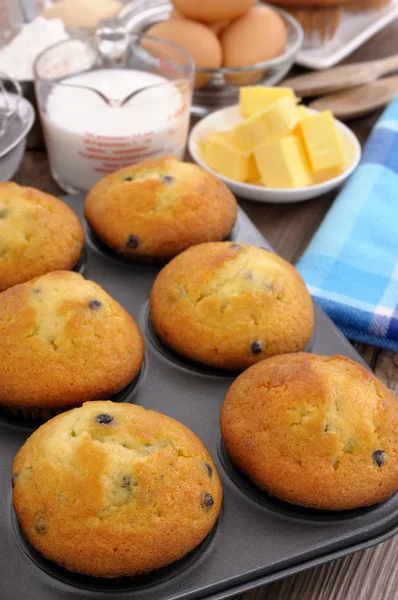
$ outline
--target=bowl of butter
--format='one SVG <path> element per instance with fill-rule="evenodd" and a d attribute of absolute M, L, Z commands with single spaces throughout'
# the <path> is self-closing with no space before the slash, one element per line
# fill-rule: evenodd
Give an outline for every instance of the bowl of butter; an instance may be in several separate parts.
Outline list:
<path fill-rule="evenodd" d="M 224 181 L 235 195 L 262 202 L 286 203 L 303 201 L 320 196 L 343 184 L 356 168 L 361 158 L 361 148 L 358 140 L 349 128 L 334 118 L 330 110 L 319 112 L 301 105 L 291 88 L 278 87 L 249 86 L 240 88 L 239 105 L 224 108 L 205 117 L 193 128 L 189 140 L 189 150 L 195 162 Z"/>

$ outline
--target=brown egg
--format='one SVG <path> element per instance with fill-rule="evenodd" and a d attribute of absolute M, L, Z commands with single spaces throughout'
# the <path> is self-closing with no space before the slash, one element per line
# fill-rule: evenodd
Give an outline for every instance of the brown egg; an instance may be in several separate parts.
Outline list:
<path fill-rule="evenodd" d="M 188 19 L 172 19 L 156 24 L 147 30 L 147 34 L 166 39 L 177 44 L 186 50 L 192 57 L 195 63 L 196 67 L 214 69 L 221 67 L 222 57 L 221 43 L 213 31 L 204 25 Z M 200 87 L 206 84 L 210 77 L 205 74 L 197 74 L 195 80 L 195 86 Z M 154 48 L 155 42 L 150 44 L 148 40 L 145 44 L 146 49 L 153 53 L 154 55 L 159 56 L 159 50 Z M 170 60 L 174 60 L 172 56 L 172 49 L 162 50 L 162 58 L 167 58 Z"/>
<path fill-rule="evenodd" d="M 222 33 L 220 37 L 223 54 L 223 66 L 227 68 L 250 66 L 280 56 L 285 51 L 287 40 L 287 30 L 283 19 L 276 11 L 264 6 L 257 6 L 252 8 L 241 17 L 230 24 Z M 244 85 L 255 82 L 262 78 L 263 73 L 261 70 L 257 72 L 228 75 L 228 82 L 234 85 Z"/>
<path fill-rule="evenodd" d="M 230 23 L 232 21 L 228 20 L 220 20 L 222 21 L 217 21 L 212 23 L 208 25 L 211 30 L 212 30 L 218 37 Z"/>
<path fill-rule="evenodd" d="M 224 20 L 212 22 L 207 24 L 208 28 L 209 27 L 218 37 L 224 29 L 229 25 L 231 21 L 224 19 Z M 173 7 L 169 15 L 169 19 L 175 19 L 179 20 L 187 18 Z"/>
<path fill-rule="evenodd" d="M 173 7 L 169 15 L 169 19 L 174 19 L 178 20 L 185 19 L 185 17 L 179 12 L 174 8 Z"/>
<path fill-rule="evenodd" d="M 198 20 L 207 23 L 223 20 L 230 20 L 235 19 L 241 16 L 251 7 L 255 4 L 255 0 L 172 0 L 173 6 L 182 14 L 189 18 Z"/>

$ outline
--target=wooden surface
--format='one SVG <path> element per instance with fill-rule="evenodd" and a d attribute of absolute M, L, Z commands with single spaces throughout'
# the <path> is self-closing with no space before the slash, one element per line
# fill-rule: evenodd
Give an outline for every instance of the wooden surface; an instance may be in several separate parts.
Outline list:
<path fill-rule="evenodd" d="M 344 558 L 242 595 L 235 598 L 241 600 L 398 600 L 398 569 L 396 565 L 398 554 L 398 536 L 391 540 L 374 548 Z M 284 205 L 265 205 L 243 200 L 239 203 L 258 228 L 281 255 L 293 263 L 300 257 L 334 199 L 334 195 L 330 194 L 324 197 L 300 204 Z M 34 186 L 50 193 L 58 194 L 60 190 L 51 179 L 45 153 L 37 152 L 27 152 L 22 165 L 14 179 L 21 184 Z M 353 62 L 385 57 L 396 52 L 398 48 L 398 20 L 380 33 L 349 58 L 346 62 Z M 380 378 L 398 393 L 398 355 L 358 344 L 358 349 Z M 366 138 L 380 113 L 375 113 L 370 116 L 351 122 L 350 125 L 362 143 Z"/>

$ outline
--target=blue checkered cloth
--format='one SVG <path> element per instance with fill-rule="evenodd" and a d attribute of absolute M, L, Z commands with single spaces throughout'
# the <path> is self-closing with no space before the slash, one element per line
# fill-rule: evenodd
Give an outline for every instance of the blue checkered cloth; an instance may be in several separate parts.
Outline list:
<path fill-rule="evenodd" d="M 398 96 L 396 96 L 380 118 L 366 143 L 360 165 L 335 201 L 297 266 L 314 298 L 348 338 L 398 352 Z"/>

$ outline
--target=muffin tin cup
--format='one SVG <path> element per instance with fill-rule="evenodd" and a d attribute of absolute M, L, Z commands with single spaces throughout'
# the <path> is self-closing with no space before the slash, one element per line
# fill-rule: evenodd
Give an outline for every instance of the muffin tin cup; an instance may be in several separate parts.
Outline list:
<path fill-rule="evenodd" d="M 148 295 L 160 267 L 132 263 L 102 249 L 87 234 L 86 249 L 87 255 L 85 277 L 96 281 L 135 318 L 145 339 L 146 355 L 144 366 L 135 382 L 113 399 L 135 403 L 168 415 L 180 421 L 193 430 L 208 448 L 216 464 L 222 480 L 224 491 L 223 507 L 217 524 L 201 545 L 183 559 L 161 570 L 139 577 L 110 580 L 71 573 L 44 558 L 32 548 L 21 533 L 12 508 L 11 493 L 11 467 L 14 456 L 33 428 L 3 417 L 0 421 L 0 473 L 3 483 L 0 489 L 0 540 L 0 560 L 7 565 L 0 580 L 0 596 L 2 600 L 14 600 L 17 588 L 19 600 L 29 600 L 174 600 L 223 599 L 382 541 L 398 532 L 398 494 L 380 504 L 351 511 L 332 512 L 307 509 L 285 503 L 269 496 L 258 488 L 233 465 L 224 448 L 219 429 L 219 414 L 226 392 L 238 373 L 208 368 L 183 359 L 161 344 L 152 328 L 148 308 Z M 315 305 L 316 322 L 314 336 L 307 351 L 326 355 L 341 354 L 366 364 L 320 309 Z M 243 212 L 239 211 L 237 241 L 271 249 Z M 83 221 L 83 196 L 63 197 Z"/>
<path fill-rule="evenodd" d="M 27 407 L 21 408 L 17 407 L 7 406 L 0 404 L 0 428 L 1 422 L 22 425 L 24 424 L 29 427 L 37 427 L 56 416 L 79 405 L 73 405 L 62 408 L 54 409 L 35 407 Z M 111 400 L 115 402 L 128 402 L 135 388 L 138 384 L 145 368 L 145 360 L 140 370 L 131 382 L 126 386 L 115 394 L 111 395 L 104 394 L 103 400 Z"/>

